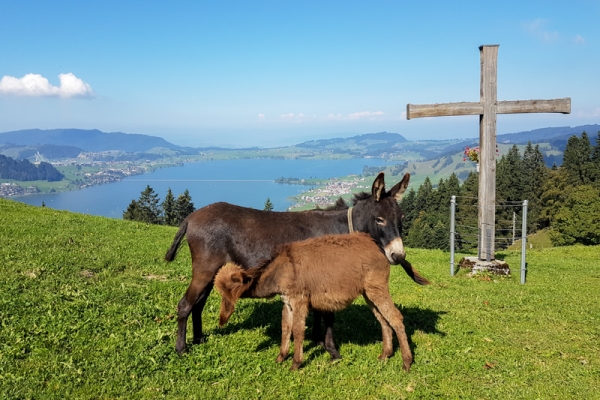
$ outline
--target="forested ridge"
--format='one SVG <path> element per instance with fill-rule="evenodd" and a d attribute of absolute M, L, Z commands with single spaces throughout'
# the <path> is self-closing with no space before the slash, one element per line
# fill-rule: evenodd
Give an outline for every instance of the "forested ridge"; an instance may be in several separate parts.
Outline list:
<path fill-rule="evenodd" d="M 578 243 L 588 245 L 600 244 L 600 132 L 593 145 L 584 131 L 580 136 L 574 135 L 569 138 L 565 150 L 562 165 L 548 168 L 538 145 L 534 146 L 529 142 L 522 155 L 515 144 L 508 153 L 497 160 L 496 181 L 496 247 L 502 248 L 509 245 L 512 238 L 513 212 L 520 213 L 523 201 L 528 199 L 527 234 L 546 228 L 554 245 L 568 245 Z M 461 183 L 455 174 L 446 179 L 441 179 L 436 186 L 428 179 L 416 190 L 410 188 L 400 203 L 405 213 L 404 226 L 405 243 L 410 247 L 449 249 L 449 209 L 451 196 L 457 196 L 456 204 L 457 246 L 461 249 L 477 248 L 477 219 L 478 175 L 473 172 Z"/>
<path fill-rule="evenodd" d="M 46 162 L 41 162 L 37 166 L 33 164 L 28 160 L 17 160 L 0 154 L 0 179 L 11 179 L 21 181 L 28 181 L 45 180 L 49 182 L 59 181 L 63 179 L 65 176 L 50 164 Z"/>

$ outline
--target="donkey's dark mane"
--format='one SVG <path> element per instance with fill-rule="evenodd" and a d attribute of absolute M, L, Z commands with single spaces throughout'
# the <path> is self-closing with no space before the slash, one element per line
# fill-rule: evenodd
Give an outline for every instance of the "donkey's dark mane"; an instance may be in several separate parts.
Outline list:
<path fill-rule="evenodd" d="M 354 194 L 353 203 L 353 205 L 356 205 L 358 201 L 365 200 L 371 197 L 373 195 L 369 193 L 362 191 L 364 192 L 361 192 Z"/>
<path fill-rule="evenodd" d="M 350 207 L 342 197 L 339 197 L 337 201 L 333 204 L 327 207 L 322 209 L 318 207 L 316 209 L 328 211 L 344 210 Z M 352 205 L 355 206 L 359 201 L 368 199 L 373 196 L 369 193 L 363 191 L 355 194 L 352 199 Z"/>

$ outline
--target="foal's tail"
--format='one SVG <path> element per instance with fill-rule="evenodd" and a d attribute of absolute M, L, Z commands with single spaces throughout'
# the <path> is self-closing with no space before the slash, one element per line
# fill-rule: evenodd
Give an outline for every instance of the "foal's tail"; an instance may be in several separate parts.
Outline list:
<path fill-rule="evenodd" d="M 175 236 L 172 244 L 165 256 L 165 261 L 173 261 L 176 256 L 178 248 L 181 242 L 187 231 L 188 221 L 184 220 L 180 227 Z"/>
<path fill-rule="evenodd" d="M 427 279 L 419 274 L 413 267 L 406 259 L 403 259 L 400 263 L 400 264 L 404 269 L 407 274 L 418 284 L 423 285 L 428 285 L 432 283 Z"/>

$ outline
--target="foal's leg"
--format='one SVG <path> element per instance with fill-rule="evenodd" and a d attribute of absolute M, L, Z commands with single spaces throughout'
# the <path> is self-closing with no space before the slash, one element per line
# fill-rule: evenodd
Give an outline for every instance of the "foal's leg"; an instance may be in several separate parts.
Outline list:
<path fill-rule="evenodd" d="M 276 360 L 276 362 L 280 363 L 286 359 L 289 353 L 291 335 L 292 331 L 293 316 L 293 312 L 291 307 L 287 299 L 282 296 L 282 299 L 284 302 L 282 313 L 282 336 L 280 348 L 280 352 Z"/>
<path fill-rule="evenodd" d="M 178 304 L 177 310 L 178 312 L 178 326 L 176 346 L 176 350 L 179 355 L 185 350 L 186 342 L 186 337 L 187 321 L 190 313 L 193 311 L 193 323 L 194 343 L 201 343 L 205 340 L 202 330 L 202 319 L 201 315 L 207 299 L 213 287 L 213 283 L 214 273 L 208 271 L 204 273 L 192 276 L 192 280 L 185 294 Z"/>
<path fill-rule="evenodd" d="M 297 301 L 292 303 L 293 311 L 293 327 L 292 327 L 294 339 L 294 355 L 291 370 L 297 370 L 301 366 L 303 359 L 303 344 L 306 319 L 308 312 L 308 303 L 304 301 Z"/>
<path fill-rule="evenodd" d="M 389 357 L 393 354 L 393 332 L 392 327 L 388 324 L 387 320 L 383 317 L 377 308 L 369 298 L 365 294 L 364 296 L 365 300 L 379 322 L 381 326 L 382 332 L 382 353 L 378 358 L 381 360 L 385 359 Z"/>
<path fill-rule="evenodd" d="M 366 289 L 365 293 L 375 305 L 383 317 L 393 328 L 396 333 L 402 354 L 403 362 L 403 368 L 405 371 L 409 371 L 413 358 L 408 341 L 403 322 L 403 316 L 394 304 L 392 299 L 388 291 L 376 290 L 369 292 Z"/>

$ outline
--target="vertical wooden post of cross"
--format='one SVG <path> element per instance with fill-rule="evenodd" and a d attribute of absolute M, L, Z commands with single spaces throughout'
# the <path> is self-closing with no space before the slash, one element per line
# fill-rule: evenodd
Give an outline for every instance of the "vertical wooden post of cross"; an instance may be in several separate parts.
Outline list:
<path fill-rule="evenodd" d="M 470 115 L 480 115 L 479 146 L 480 150 L 479 157 L 480 168 L 478 197 L 479 257 L 480 261 L 490 261 L 495 259 L 495 206 L 496 184 L 496 114 L 533 113 L 570 113 L 571 107 L 571 98 L 566 98 L 547 100 L 531 100 L 497 101 L 497 71 L 498 45 L 485 45 L 479 47 L 481 68 L 480 83 L 480 101 L 421 105 L 407 104 L 407 119 L 426 117 Z"/>
<path fill-rule="evenodd" d="M 479 253 L 481 260 L 490 261 L 494 259 L 495 249 L 495 206 L 496 184 L 496 162 L 495 158 L 496 138 L 497 73 L 497 64 L 498 46 L 481 46 L 480 51 L 481 74 L 480 93 L 480 102 L 483 106 L 483 112 L 480 116 L 479 139 L 479 159 L 480 169 L 478 197 L 479 201 L 478 216 L 481 248 Z"/>

